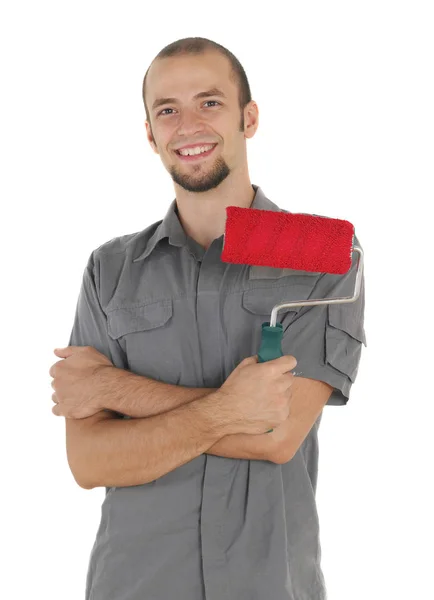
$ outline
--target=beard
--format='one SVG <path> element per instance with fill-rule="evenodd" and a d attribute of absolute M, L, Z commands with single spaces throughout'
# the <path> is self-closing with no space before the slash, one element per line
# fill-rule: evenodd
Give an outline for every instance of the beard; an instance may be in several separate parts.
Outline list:
<path fill-rule="evenodd" d="M 172 165 L 169 170 L 171 176 L 173 181 L 189 192 L 205 192 L 216 187 L 227 178 L 230 173 L 230 169 L 225 161 L 222 157 L 218 157 L 210 169 L 205 172 L 201 172 L 203 167 L 200 165 L 192 165 L 193 173 L 182 173 L 176 166 Z"/>

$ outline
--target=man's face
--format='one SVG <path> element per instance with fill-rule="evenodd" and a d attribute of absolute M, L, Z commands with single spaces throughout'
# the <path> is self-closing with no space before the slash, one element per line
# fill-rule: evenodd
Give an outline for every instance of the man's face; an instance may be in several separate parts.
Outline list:
<path fill-rule="evenodd" d="M 202 54 L 178 56 L 156 60 L 149 70 L 146 85 L 146 101 L 150 117 L 150 123 L 146 122 L 147 136 L 154 150 L 159 154 L 164 165 L 176 183 L 186 190 L 194 192 L 205 192 L 218 186 L 230 173 L 233 169 L 246 162 L 246 152 L 243 114 L 240 110 L 238 96 L 238 85 L 230 76 L 230 64 L 227 58 L 213 50 Z M 202 153 L 183 157 L 179 150 L 186 152 L 188 146 L 196 152 L 200 149 Z M 207 95 L 195 96 L 207 92 Z"/>

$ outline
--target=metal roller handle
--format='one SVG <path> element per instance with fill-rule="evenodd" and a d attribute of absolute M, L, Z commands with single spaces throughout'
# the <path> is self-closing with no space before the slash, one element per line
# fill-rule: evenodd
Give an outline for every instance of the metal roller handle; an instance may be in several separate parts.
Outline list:
<path fill-rule="evenodd" d="M 313 305 L 346 303 L 347 302 L 354 302 L 359 296 L 361 287 L 363 268 L 363 252 L 360 247 L 356 246 L 352 249 L 359 253 L 354 293 L 354 296 L 321 299 L 321 300 L 316 299 L 308 300 L 301 302 L 291 302 L 277 305 L 273 307 L 270 322 L 266 322 L 262 324 L 262 331 L 261 344 L 258 353 L 258 362 L 266 362 L 283 356 L 281 342 L 283 335 L 283 327 L 281 323 L 276 324 L 278 311 L 283 308 Z M 272 428 L 265 433 L 273 432 Z"/>
<path fill-rule="evenodd" d="M 275 327 L 276 325 L 278 311 L 285 308 L 314 305 L 343 303 L 356 301 L 359 296 L 361 287 L 363 268 L 363 260 L 364 254 L 362 249 L 355 245 L 352 250 L 359 253 L 355 285 L 354 294 L 353 296 L 321 299 L 322 300 L 314 299 L 306 300 L 302 302 L 291 302 L 277 305 L 273 307 L 270 320 L 270 327 Z"/>

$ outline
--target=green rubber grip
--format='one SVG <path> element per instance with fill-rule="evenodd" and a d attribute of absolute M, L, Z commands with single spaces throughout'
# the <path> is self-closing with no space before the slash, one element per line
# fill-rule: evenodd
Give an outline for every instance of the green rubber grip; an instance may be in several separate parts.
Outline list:
<path fill-rule="evenodd" d="M 275 327 L 271 327 L 269 322 L 262 323 L 262 333 L 261 344 L 258 353 L 258 363 L 266 362 L 283 356 L 281 345 L 283 334 L 283 325 L 277 322 Z M 274 430 L 270 428 L 266 433 L 272 432 Z"/>

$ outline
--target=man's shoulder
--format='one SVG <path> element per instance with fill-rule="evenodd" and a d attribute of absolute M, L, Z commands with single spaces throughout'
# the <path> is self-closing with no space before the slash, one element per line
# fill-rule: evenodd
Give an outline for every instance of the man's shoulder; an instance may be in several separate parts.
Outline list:
<path fill-rule="evenodd" d="M 92 251 L 95 259 L 104 258 L 117 255 L 128 255 L 133 256 L 142 251 L 162 221 L 160 220 L 137 232 L 117 236 L 103 243 Z"/>

